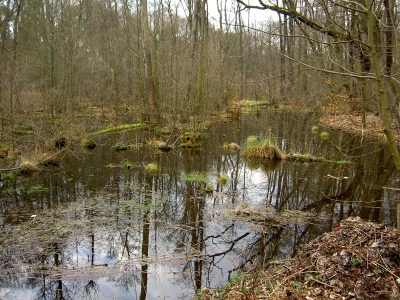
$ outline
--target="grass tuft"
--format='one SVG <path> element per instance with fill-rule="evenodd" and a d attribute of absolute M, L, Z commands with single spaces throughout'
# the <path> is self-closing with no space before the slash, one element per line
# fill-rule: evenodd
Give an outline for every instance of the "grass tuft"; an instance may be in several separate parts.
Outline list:
<path fill-rule="evenodd" d="M 274 145 L 272 138 L 262 139 L 253 136 L 249 136 L 246 141 L 242 154 L 245 156 L 255 158 L 260 158 L 272 160 L 283 160 L 284 156 L 278 147 Z"/>

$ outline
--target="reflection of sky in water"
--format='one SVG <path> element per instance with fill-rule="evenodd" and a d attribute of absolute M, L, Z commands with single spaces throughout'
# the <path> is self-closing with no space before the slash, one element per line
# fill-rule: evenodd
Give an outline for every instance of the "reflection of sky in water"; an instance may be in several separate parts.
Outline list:
<path fill-rule="evenodd" d="M 368 201 L 373 194 L 369 188 L 382 175 L 376 171 L 376 159 L 381 159 L 380 164 L 385 163 L 385 155 L 363 161 L 362 169 L 354 165 L 282 163 L 276 170 L 264 165 L 254 166 L 235 153 L 221 153 L 222 133 L 217 131 L 202 141 L 210 150 L 194 153 L 190 150 L 169 152 L 150 158 L 147 153 L 141 152 L 114 153 L 107 145 L 81 157 L 73 158 L 57 174 L 41 174 L 34 180 L 43 180 L 43 186 L 50 187 L 48 192 L 30 195 L 28 204 L 34 208 L 22 207 L 25 214 L 37 213 L 40 219 L 40 208 L 51 207 L 52 203 L 79 203 L 95 197 L 104 190 L 110 191 L 109 198 L 96 201 L 91 215 L 85 211 L 77 211 L 78 219 L 88 221 L 100 214 L 106 221 L 95 226 L 92 231 L 94 239 L 93 268 L 90 267 L 92 258 L 92 240 L 88 232 L 74 233 L 60 251 L 60 262 L 69 269 L 75 268 L 75 276 L 64 277 L 62 283 L 73 299 L 111 299 L 137 299 L 141 292 L 140 283 L 142 279 L 141 266 L 143 231 L 137 208 L 130 201 L 134 198 L 143 204 L 144 194 L 134 187 L 130 192 L 127 183 L 136 186 L 151 184 L 151 203 L 157 207 L 152 210 L 149 231 L 147 299 L 188 299 L 195 295 L 194 274 L 195 253 L 202 261 L 202 286 L 218 287 L 225 284 L 230 272 L 264 249 L 263 259 L 285 258 L 293 253 L 297 246 L 328 230 L 349 213 L 362 214 L 367 217 L 374 216 L 370 210 L 362 210 L 361 206 L 331 201 L 317 205 L 312 211 L 326 213 L 334 218 L 318 225 L 307 224 L 263 227 L 251 222 L 243 222 L 231 212 L 241 203 L 263 207 L 271 205 L 278 210 L 300 208 L 329 196 L 341 194 L 352 184 L 356 195 L 348 199 Z M 278 140 L 285 148 L 305 148 L 312 153 L 335 153 L 329 145 L 310 133 L 311 121 L 291 141 L 290 137 L 294 127 L 280 127 L 282 132 L 275 132 L 277 136 L 288 138 Z M 0 289 L 0 298 L 6 294 L 5 299 L 38 299 L 43 280 L 22 278 L 9 284 L 0 280 L 0 286 L 6 284 L 7 289 Z M 204 196 L 183 180 L 186 174 L 197 171 L 206 173 L 214 190 L 213 194 Z M 234 141 L 239 143 L 253 132 L 261 136 L 259 127 L 249 128 L 244 123 L 231 125 L 227 123 L 224 129 L 228 142 Z M 390 223 L 393 218 L 393 191 L 386 190 L 377 198 L 384 201 L 377 217 Z M 161 170 L 159 176 L 149 181 L 141 172 L 146 161 L 158 160 Z M 111 162 L 116 165 L 128 160 L 140 166 L 129 170 L 120 167 L 107 169 L 103 166 Z M 226 174 L 231 181 L 225 186 L 217 188 L 217 178 L 219 173 Z M 46 290 L 54 296 L 58 281 L 46 281 Z M 239 142 L 233 139 L 229 126 L 241 127 Z M 118 223 L 112 213 L 101 215 L 103 209 L 118 212 Z M 325 176 L 328 174 L 349 179 L 339 181 Z M 130 257 L 124 247 L 127 230 Z M 392 180 L 389 175 L 383 184 L 390 186 Z M 4 225 L 8 220 L 1 214 L 0 221 Z M 21 199 L 22 187 L 17 186 L 18 195 Z M 202 220 L 203 229 L 199 230 L 197 221 Z M 201 238 L 205 241 L 201 251 L 199 246 Z M 72 281 L 82 275 L 85 280 Z M 363 169 L 369 177 L 363 177 Z M 94 279 L 93 285 L 86 279 Z M 89 177 L 87 173 L 97 175 Z"/>

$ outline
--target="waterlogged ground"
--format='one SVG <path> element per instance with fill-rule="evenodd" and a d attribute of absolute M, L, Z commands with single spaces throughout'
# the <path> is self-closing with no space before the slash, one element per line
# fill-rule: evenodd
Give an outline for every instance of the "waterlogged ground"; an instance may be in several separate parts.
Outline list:
<path fill-rule="evenodd" d="M 142 150 L 117 152 L 111 148 L 116 143 L 146 143 L 152 136 L 145 129 L 112 135 L 97 137 L 97 147 L 92 151 L 85 151 L 76 146 L 63 160 L 61 166 L 49 171 L 1 182 L 0 299 L 191 299 L 199 288 L 222 286 L 240 270 L 290 256 L 316 236 L 331 230 L 346 216 L 359 216 L 363 219 L 395 225 L 399 185 L 389 152 L 379 140 L 362 140 L 356 135 L 331 130 L 327 141 L 320 138 L 323 127 L 313 133 L 311 128 L 319 123 L 310 115 L 272 113 L 266 110 L 258 119 L 253 114 L 244 115 L 238 120 L 221 123 L 202 133 L 201 149 L 176 149 L 166 153 L 146 147 Z M 242 146 L 248 135 L 264 136 L 271 129 L 280 148 L 286 153 L 298 152 L 321 156 L 334 160 L 349 160 L 353 164 L 283 162 L 279 164 L 244 159 L 238 151 L 223 151 L 222 144 L 234 142 Z M 146 171 L 145 166 L 150 163 L 158 163 L 157 172 Z M 230 179 L 225 186 L 218 180 L 222 173 Z M 186 179 L 205 177 L 207 182 Z M 165 140 L 181 141 L 167 136 L 159 136 Z M 204 192 L 205 186 L 212 192 Z"/>

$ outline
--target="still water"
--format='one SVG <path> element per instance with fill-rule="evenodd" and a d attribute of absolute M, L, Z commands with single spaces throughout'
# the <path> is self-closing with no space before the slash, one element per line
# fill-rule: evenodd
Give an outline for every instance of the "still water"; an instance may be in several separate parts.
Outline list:
<path fill-rule="evenodd" d="M 142 150 L 117 152 L 111 148 L 117 142 L 130 144 L 145 143 L 153 137 L 145 129 L 95 138 L 98 146 L 92 151 L 84 151 L 78 146 L 64 158 L 61 165 L 54 170 L 2 182 L 0 187 L 1 215 L 0 299 L 189 299 L 194 297 L 197 290 L 205 286 L 212 288 L 222 286 L 240 270 L 247 270 L 258 264 L 266 264 L 272 260 L 290 257 L 315 237 L 333 229 L 345 217 L 354 216 L 395 226 L 399 183 L 388 149 L 378 140 L 361 139 L 360 135 L 328 130 L 320 126 L 318 133 L 313 133 L 311 127 L 319 124 L 313 115 L 276 112 L 265 110 L 259 118 L 250 113 L 237 120 L 219 123 L 202 133 L 201 147 L 197 149 L 179 149 L 163 152 L 146 147 Z M 223 144 L 234 142 L 241 146 L 249 135 L 264 136 L 271 131 L 278 146 L 286 153 L 297 152 L 321 156 L 334 160 L 348 160 L 352 164 L 283 162 L 279 164 L 251 161 L 242 157 L 239 151 L 227 151 L 222 149 Z M 207 183 L 187 180 L 189 175 L 206 175 Z M 177 145 L 181 142 L 178 135 L 158 137 Z M 146 172 L 145 165 L 156 162 L 159 168 L 156 173 Z M 217 181 L 221 173 L 230 178 L 225 186 Z M 326 141 L 319 138 L 322 130 L 329 131 L 330 137 Z M 247 213 L 263 211 L 263 221 Z M 212 191 L 204 193 L 205 185 Z"/>

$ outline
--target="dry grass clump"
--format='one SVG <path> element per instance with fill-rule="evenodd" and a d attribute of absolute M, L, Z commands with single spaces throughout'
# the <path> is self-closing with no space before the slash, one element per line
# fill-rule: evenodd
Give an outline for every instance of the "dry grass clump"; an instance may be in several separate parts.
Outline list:
<path fill-rule="evenodd" d="M 284 156 L 278 147 L 274 145 L 272 140 L 268 138 L 269 139 L 261 139 L 250 135 L 247 139 L 242 152 L 243 155 L 248 157 L 268 159 L 271 160 L 283 160 Z"/>
<path fill-rule="evenodd" d="M 20 161 L 19 172 L 20 174 L 25 175 L 30 175 L 36 172 L 40 171 L 40 169 L 38 166 L 38 165 L 31 161 L 21 157 Z"/>
<path fill-rule="evenodd" d="M 58 166 L 61 162 L 62 158 L 60 154 L 59 153 L 49 152 L 42 152 L 44 153 L 40 153 L 36 159 L 38 161 L 37 165 L 48 167 L 53 166 Z"/>
<path fill-rule="evenodd" d="M 158 149 L 164 151 L 169 151 L 173 149 L 175 147 L 172 145 L 170 145 L 166 142 L 162 140 L 153 139 L 149 141 L 148 140 L 148 144 L 150 148 L 154 149 Z"/>
<path fill-rule="evenodd" d="M 237 151 L 241 149 L 241 147 L 237 144 L 233 142 L 231 143 L 224 143 L 222 147 L 223 150 L 230 151 Z"/>

